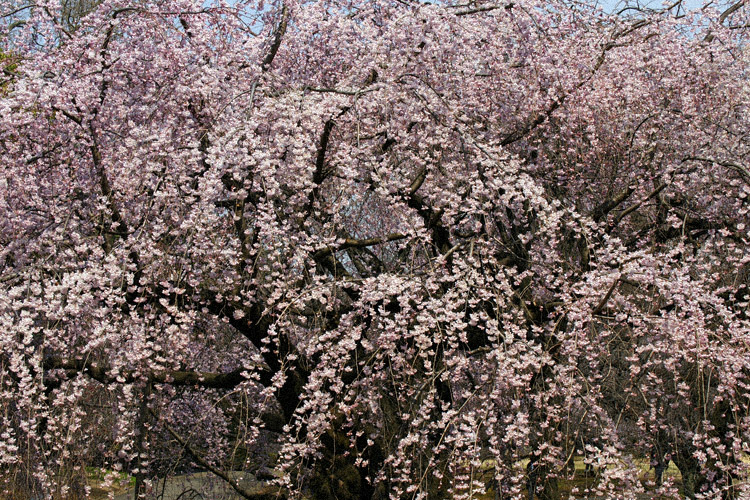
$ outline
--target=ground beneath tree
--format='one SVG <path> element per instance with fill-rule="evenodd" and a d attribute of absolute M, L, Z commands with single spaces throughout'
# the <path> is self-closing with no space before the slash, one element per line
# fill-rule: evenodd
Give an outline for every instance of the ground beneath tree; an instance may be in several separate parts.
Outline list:
<path fill-rule="evenodd" d="M 192 474 L 172 477 L 154 483 L 151 496 L 163 500 L 236 500 L 242 498 L 223 480 L 210 473 L 201 472 Z M 237 481 L 242 488 L 250 492 L 254 492 L 262 488 L 264 484 L 256 479 L 252 474 L 239 472 L 229 473 L 233 479 Z M 130 490 L 115 496 L 115 500 L 132 500 L 134 491 Z"/>
<path fill-rule="evenodd" d="M 154 483 L 151 495 L 147 498 L 157 498 L 161 500 L 239 500 L 243 499 L 226 482 L 211 473 L 204 472 L 190 474 L 171 477 Z M 561 479 L 561 498 L 567 498 L 573 487 L 577 487 L 579 491 L 584 491 L 595 479 L 585 475 L 585 466 L 581 457 L 575 457 L 575 476 Z M 237 471 L 228 473 L 245 490 L 251 492 L 257 492 L 267 484 L 257 480 L 252 474 Z M 679 484 L 681 480 L 679 472 L 671 462 L 665 474 L 665 479 L 671 479 Z M 643 480 L 653 480 L 653 469 L 650 469 L 646 460 L 636 460 L 643 470 Z M 631 499 L 636 500 L 650 500 L 662 498 L 654 493 L 633 493 Z M 115 495 L 114 500 L 133 500 L 133 489 Z M 494 495 L 491 490 L 482 500 L 494 500 Z M 102 500 L 108 497 L 105 492 L 102 496 L 98 495 L 92 496 L 96 500 Z M 577 494 L 573 498 L 588 498 L 583 494 Z M 521 462 L 518 467 L 526 467 Z M 488 482 L 492 479 L 487 475 Z"/>

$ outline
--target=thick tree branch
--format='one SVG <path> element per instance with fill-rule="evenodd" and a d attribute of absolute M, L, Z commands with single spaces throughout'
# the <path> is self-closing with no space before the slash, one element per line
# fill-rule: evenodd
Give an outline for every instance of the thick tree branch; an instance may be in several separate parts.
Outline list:
<path fill-rule="evenodd" d="M 620 281 L 619 277 L 614 281 L 605 295 L 599 302 L 592 311 L 592 316 L 596 316 L 600 314 L 606 306 L 616 288 Z"/>
<path fill-rule="evenodd" d="M 364 239 L 358 239 L 346 238 L 344 242 L 334 247 L 327 247 L 317 251 L 313 254 L 313 258 L 316 260 L 325 256 L 330 255 L 338 251 L 345 250 L 351 248 L 360 248 L 373 246 L 388 242 L 401 240 L 407 238 L 407 235 L 397 233 L 393 233 L 386 236 Z"/>
<path fill-rule="evenodd" d="M 125 383 L 130 383 L 143 379 L 148 379 L 154 382 L 176 386 L 188 386 L 224 389 L 231 389 L 248 380 L 243 374 L 249 370 L 245 368 L 237 369 L 230 372 L 220 373 L 172 370 L 155 371 L 145 375 L 139 374 L 133 371 L 124 371 L 115 375 L 108 365 L 87 360 L 73 359 L 65 359 L 57 357 L 50 357 L 44 361 L 44 370 L 60 369 L 85 374 L 102 384 Z"/>
<path fill-rule="evenodd" d="M 426 178 L 427 174 L 427 170 L 423 167 L 419 172 L 409 187 L 408 194 L 409 197 L 414 196 L 420 188 L 424 182 Z"/>
<path fill-rule="evenodd" d="M 612 224 L 608 229 L 608 232 L 611 232 L 614 228 L 618 226 L 622 219 L 623 219 L 635 211 L 643 205 L 647 201 L 653 198 L 658 195 L 661 191 L 667 187 L 667 183 L 660 183 L 655 189 L 650 192 L 647 196 L 625 210 L 617 216 Z"/>
<path fill-rule="evenodd" d="M 320 186 L 327 176 L 325 169 L 325 160 L 331 134 L 336 122 L 331 118 L 325 122 L 319 141 L 315 162 L 315 168 L 312 179 L 313 187 L 309 195 L 306 208 L 304 212 L 307 216 L 312 209 L 315 199 L 318 198 Z M 350 108 L 346 107 L 339 116 Z"/>
<path fill-rule="evenodd" d="M 733 14 L 745 5 L 746 0 L 740 0 L 732 5 L 721 13 L 718 22 L 720 25 L 724 23 L 728 17 Z M 710 43 L 715 38 L 714 34 L 709 32 L 705 37 L 703 41 L 706 43 Z"/>
<path fill-rule="evenodd" d="M 629 197 L 635 190 L 633 187 L 628 187 L 613 197 L 606 200 L 593 209 L 591 215 L 592 219 L 597 222 L 603 219 L 608 213 L 619 205 Z"/>
<path fill-rule="evenodd" d="M 507 10 L 511 10 L 515 5 L 511 2 L 504 5 L 488 5 L 471 8 L 466 9 L 455 12 L 455 16 L 466 16 L 479 13 L 489 12 L 503 8 Z"/>
<path fill-rule="evenodd" d="M 285 2 L 282 8 L 281 19 L 274 33 L 274 39 L 269 50 L 262 63 L 262 71 L 264 72 L 270 69 L 272 63 L 280 47 L 282 39 L 286 31 L 289 19 L 290 12 L 288 7 Z"/>
<path fill-rule="evenodd" d="M 417 192 L 424 182 L 427 175 L 426 169 L 422 168 L 412 182 L 408 190 L 406 198 L 407 204 L 410 208 L 414 209 L 422 218 L 427 228 L 431 229 L 433 242 L 439 253 L 446 254 L 451 248 L 449 232 L 442 223 L 441 219 L 442 215 L 442 210 L 435 210 L 424 201 L 424 200 Z"/>

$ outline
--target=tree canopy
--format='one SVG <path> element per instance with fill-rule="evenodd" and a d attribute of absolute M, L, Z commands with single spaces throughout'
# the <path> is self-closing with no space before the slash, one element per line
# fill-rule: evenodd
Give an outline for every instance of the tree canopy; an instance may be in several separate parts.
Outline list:
<path fill-rule="evenodd" d="M 44 0 L 3 8 L 0 110 L 0 495 L 86 496 L 86 467 L 126 470 L 144 495 L 150 479 L 196 468 L 213 472 L 245 498 L 402 499 L 476 498 L 494 491 L 498 498 L 525 498 L 531 462 L 541 498 L 560 499 L 559 481 L 576 454 L 600 468 L 600 478 L 581 494 L 625 499 L 652 490 L 678 498 L 676 485 L 643 485 L 635 459 L 655 450 L 668 454 L 681 471 L 683 493 L 690 498 L 737 498 L 748 494 L 746 455 L 750 449 L 750 321 L 748 317 L 750 146 L 747 28 L 750 17 L 744 2 L 687 11 L 679 1 L 659 9 L 627 7 L 611 15 L 589 1 L 531 0 L 421 3 L 409 0 L 297 1 L 108 0 L 80 3 Z M 267 465 L 281 475 L 260 490 L 247 491 L 229 472 L 257 472 Z"/>

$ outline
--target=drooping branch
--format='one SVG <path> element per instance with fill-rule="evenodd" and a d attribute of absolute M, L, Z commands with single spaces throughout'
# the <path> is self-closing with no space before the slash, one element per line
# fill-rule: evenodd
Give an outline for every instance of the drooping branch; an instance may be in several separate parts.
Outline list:
<path fill-rule="evenodd" d="M 745 166 L 729 161 L 724 161 L 711 158 L 692 156 L 683 159 L 683 162 L 691 161 L 695 161 L 719 165 L 737 172 L 742 178 L 745 183 L 750 184 L 750 170 Z"/>
<path fill-rule="evenodd" d="M 601 68 L 605 61 L 608 53 L 614 48 L 618 46 L 617 40 L 651 24 L 649 20 L 641 19 L 633 23 L 623 30 L 614 34 L 609 42 L 604 44 L 593 66 L 585 77 L 580 80 L 570 91 L 563 93 L 552 101 L 546 109 L 538 113 L 525 125 L 518 130 L 508 134 L 500 141 L 501 145 L 506 146 L 510 145 L 526 137 L 538 127 L 547 121 L 550 117 L 566 100 L 571 95 L 588 84 Z"/>

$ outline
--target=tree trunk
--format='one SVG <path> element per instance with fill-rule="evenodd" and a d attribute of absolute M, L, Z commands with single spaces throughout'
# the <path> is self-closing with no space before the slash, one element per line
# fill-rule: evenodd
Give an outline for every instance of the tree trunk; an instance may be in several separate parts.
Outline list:
<path fill-rule="evenodd" d="M 683 446 L 674 455 L 673 460 L 680 471 L 682 476 L 684 495 L 691 500 L 696 500 L 696 493 L 700 491 L 705 482 L 705 478 L 700 471 L 700 465 L 697 460 L 692 454 L 692 450 Z"/>
<path fill-rule="evenodd" d="M 134 464 L 138 471 L 135 475 L 134 496 L 135 500 L 145 496 L 147 492 L 145 481 L 148 477 L 144 462 L 145 443 L 148 441 L 147 439 L 148 401 L 152 388 L 150 380 L 142 390 L 141 401 L 138 417 L 135 429 L 136 435 L 136 448 L 138 455 Z"/>
<path fill-rule="evenodd" d="M 558 480 L 557 476 L 553 477 L 548 476 L 543 479 L 541 491 L 539 495 L 542 500 L 559 500 L 561 499 Z"/>
<path fill-rule="evenodd" d="M 348 436 L 340 430 L 340 418 L 331 423 L 331 428 L 320 438 L 323 446 L 322 457 L 317 460 L 314 467 L 313 477 L 310 485 L 313 500 L 369 500 L 375 497 L 375 488 L 365 480 L 366 471 L 360 469 L 354 465 L 355 454 Z"/>

